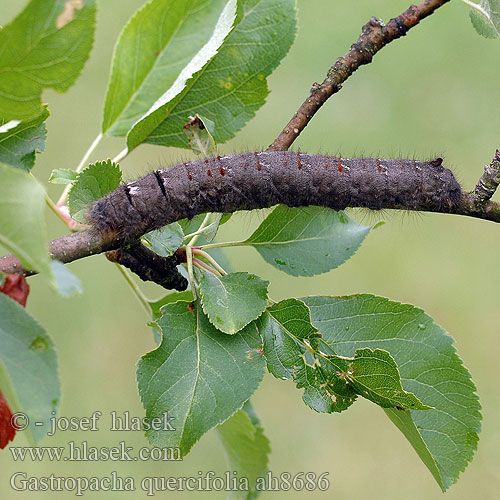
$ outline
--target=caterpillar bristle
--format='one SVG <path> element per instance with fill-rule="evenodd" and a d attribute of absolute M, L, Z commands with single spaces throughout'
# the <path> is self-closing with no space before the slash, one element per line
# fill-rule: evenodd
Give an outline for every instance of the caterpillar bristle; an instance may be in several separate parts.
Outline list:
<path fill-rule="evenodd" d="M 413 210 L 448 211 L 460 204 L 461 189 L 452 172 L 442 165 L 443 159 L 439 157 L 426 161 L 411 159 L 388 159 L 370 157 L 344 158 L 339 156 L 313 155 L 298 151 L 261 152 L 254 151 L 233 155 L 220 155 L 216 157 L 184 162 L 152 172 L 135 181 L 124 184 L 95 203 L 90 209 L 90 219 L 95 230 L 116 234 L 124 241 L 131 240 L 171 222 L 206 212 L 228 212 L 269 207 L 276 204 L 284 204 L 291 207 L 317 205 L 339 210 L 352 206 L 378 210 L 386 208 Z"/>

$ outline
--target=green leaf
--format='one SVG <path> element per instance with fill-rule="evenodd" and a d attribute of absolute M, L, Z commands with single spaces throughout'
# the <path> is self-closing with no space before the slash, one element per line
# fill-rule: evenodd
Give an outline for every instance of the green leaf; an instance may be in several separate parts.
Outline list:
<path fill-rule="evenodd" d="M 161 447 L 168 446 L 179 447 L 184 457 L 205 432 L 223 422 L 239 409 L 256 390 L 264 374 L 265 363 L 260 351 L 260 339 L 253 325 L 232 336 L 223 335 L 213 327 L 197 303 L 175 302 L 162 307 L 163 315 L 158 324 L 163 333 L 161 346 L 146 355 L 139 361 L 137 372 L 139 391 L 148 419 L 163 417 L 165 413 L 174 418 L 173 424 L 175 431 L 147 430 L 146 435 L 152 445 Z"/>
<path fill-rule="evenodd" d="M 471 21 L 474 27 L 479 34 L 487 38 L 500 38 L 500 0 L 482 0 L 478 3 L 470 1 L 465 1 L 466 4 L 471 6 L 470 15 Z"/>
<path fill-rule="evenodd" d="M 0 162 L 16 167 L 29 172 L 34 165 L 36 152 L 41 152 L 45 150 L 46 128 L 45 121 L 50 114 L 46 106 L 41 115 L 31 121 L 23 122 L 14 121 L 8 122 L 0 119 Z M 10 129 L 9 124 L 13 125 L 18 124 Z"/>
<path fill-rule="evenodd" d="M 302 301 L 292 298 L 281 301 L 268 308 L 257 322 L 258 328 L 263 340 L 263 348 L 269 371 L 278 378 L 285 379 L 291 378 L 297 384 L 297 388 L 304 388 L 303 401 L 315 411 L 328 413 L 344 411 L 356 400 L 356 393 L 353 388 L 348 385 L 345 379 L 338 376 L 338 372 L 348 372 L 344 361 L 341 367 L 336 367 L 333 358 L 328 361 L 320 357 L 314 359 L 310 351 L 318 349 L 318 341 L 321 336 L 312 324 L 308 307 Z"/>
<path fill-rule="evenodd" d="M 184 234 L 181 227 L 178 223 L 175 222 L 157 230 L 152 231 L 144 235 L 143 238 L 147 243 L 148 246 L 157 254 L 164 257 L 170 257 L 182 244 Z"/>
<path fill-rule="evenodd" d="M 190 290 L 185 290 L 182 292 L 173 292 L 166 295 L 165 296 L 153 301 L 149 301 L 148 303 L 151 308 L 151 313 L 153 317 L 153 321 L 147 324 L 153 329 L 153 332 L 156 343 L 161 344 L 161 332 L 160 328 L 155 320 L 161 318 L 162 314 L 161 308 L 164 306 L 173 302 L 178 302 L 182 300 L 184 302 L 193 302 L 193 292 Z"/>
<path fill-rule="evenodd" d="M 268 263 L 292 276 L 311 276 L 324 273 L 340 265 L 354 254 L 371 228 L 364 226 L 352 220 L 344 213 L 321 207 L 291 208 L 279 204 L 273 211 L 242 245 L 252 245 Z"/>
<path fill-rule="evenodd" d="M 224 423 L 218 426 L 217 430 L 225 451 L 229 470 L 237 472 L 237 478 L 247 478 L 249 487 L 249 491 L 233 491 L 229 494 L 229 498 L 255 499 L 260 492 L 255 489 L 257 478 L 264 477 L 268 469 L 268 457 L 271 451 L 269 441 L 264 434 L 264 430 L 249 401 L 247 401 L 243 407 Z"/>
<path fill-rule="evenodd" d="M 321 347 L 323 351 L 333 350 L 339 355 L 352 357 L 358 348 L 382 349 L 388 351 L 398 366 L 404 390 L 412 392 L 422 401 L 434 408 L 424 411 L 406 411 L 390 410 L 386 412 L 408 439 L 444 491 L 452 484 L 471 459 L 476 448 L 480 429 L 480 406 L 470 375 L 455 351 L 452 338 L 420 309 L 371 295 L 357 295 L 348 297 L 309 297 L 302 300 L 310 307 L 312 322 L 322 333 Z"/>
<path fill-rule="evenodd" d="M 69 169 L 54 169 L 51 173 L 49 180 L 49 182 L 56 184 L 71 184 L 77 179 L 78 175 L 76 171 Z"/>
<path fill-rule="evenodd" d="M 295 0 L 240 0 L 233 31 L 226 37 L 232 23 L 232 17 L 228 15 L 225 20 L 220 20 L 213 37 L 213 50 L 202 49 L 198 55 L 199 62 L 194 59 L 186 66 L 176 82 L 155 104 L 144 118 L 136 123 L 127 136 L 127 144 L 130 151 L 143 142 L 166 146 L 189 147 L 183 128 L 189 117 L 198 114 L 215 123 L 214 138 L 217 143 L 222 143 L 233 137 L 264 103 L 268 92 L 266 78 L 276 67 L 288 51 L 294 39 L 296 27 Z"/>
<path fill-rule="evenodd" d="M 151 0 L 135 13 L 121 33 L 114 51 L 111 74 L 105 101 L 102 131 L 115 136 L 124 136 L 136 121 L 140 119 L 174 82 L 183 68 L 193 58 L 209 39 L 226 0 Z"/>
<path fill-rule="evenodd" d="M 393 358 L 387 351 L 380 349 L 373 350 L 369 348 L 356 349 L 354 359 L 348 363 L 348 380 L 355 388 L 357 392 L 366 398 L 385 408 L 398 407 L 399 410 L 404 409 L 425 410 L 433 408 L 425 405 L 412 393 L 408 392 L 403 389 L 398 368 Z"/>
<path fill-rule="evenodd" d="M 183 128 L 184 132 L 186 135 L 190 149 L 197 154 L 201 154 L 205 157 L 213 157 L 217 155 L 217 150 L 215 141 L 213 137 L 215 126 L 214 122 L 206 118 L 195 115 Z"/>
<path fill-rule="evenodd" d="M 207 243 L 212 241 L 216 235 L 222 220 L 222 213 L 211 213 L 210 216 L 215 221 L 210 223 L 201 230 L 197 233 L 202 236 Z"/>
<path fill-rule="evenodd" d="M 41 94 L 44 89 L 51 88 L 59 92 L 66 92 L 76 80 L 89 56 L 93 41 L 96 9 L 95 0 L 84 0 L 77 2 L 70 0 L 31 0 L 24 10 L 9 24 L 0 31 L 0 117 L 6 120 L 19 120 L 27 122 L 33 120 L 43 112 Z"/>
<path fill-rule="evenodd" d="M 188 235 L 197 232 L 207 214 L 199 214 L 190 219 L 182 219 L 178 221 L 185 235 Z"/>
<path fill-rule="evenodd" d="M 58 408 L 60 395 L 56 354 L 51 339 L 37 322 L 16 302 L 0 292 L 0 386 L 6 398 L 14 412 L 22 412 L 28 415 L 30 424 L 26 431 L 30 439 L 36 443 L 45 436 L 50 426 L 50 419 Z M 41 426 L 34 425 L 37 422 L 43 422 Z"/>
<path fill-rule="evenodd" d="M 207 243 L 212 241 L 217 233 L 219 226 L 226 222 L 230 218 L 225 216 L 225 214 L 215 212 L 207 214 L 199 214 L 190 219 L 183 219 L 178 221 L 182 228 L 185 235 L 196 233 L 203 237 L 203 241 Z M 207 215 L 208 215 L 208 219 L 204 228 L 200 230 L 201 225 Z"/>
<path fill-rule="evenodd" d="M 164 119 L 165 111 L 168 107 L 169 102 L 183 95 L 187 88 L 187 82 L 192 81 L 194 75 L 198 73 L 217 52 L 226 37 L 232 29 L 236 13 L 237 4 L 237 0 L 228 0 L 219 16 L 210 38 L 206 42 L 182 69 L 172 84 L 156 101 L 146 113 L 135 122 L 127 135 L 127 145 L 129 150 L 131 150 L 144 141 Z M 179 132 L 183 135 L 182 130 L 182 126 L 190 119 L 188 114 L 184 120 Z"/>
<path fill-rule="evenodd" d="M 56 283 L 56 288 L 59 294 L 65 297 L 69 297 L 78 294 L 82 294 L 82 286 L 80 281 L 62 262 L 55 260 L 51 261 L 51 266 L 55 277 Z"/>
<path fill-rule="evenodd" d="M 32 177 L 25 172 L 5 165 L 0 164 L 0 243 L 17 256 L 26 268 L 36 270 L 52 277 L 52 273 L 48 251 L 46 244 L 47 238 L 45 220 L 43 216 L 45 205 L 45 192 L 42 186 Z"/>
<path fill-rule="evenodd" d="M 412 411 L 402 411 L 395 408 L 383 408 L 384 411 L 389 418 L 404 435 L 413 447 L 422 461 L 427 467 L 442 489 L 445 490 L 440 470 L 423 437 L 424 434 L 418 429 L 412 416 Z"/>
<path fill-rule="evenodd" d="M 179 301 L 193 302 L 193 295 L 191 290 L 186 290 L 181 292 L 173 292 L 168 294 L 161 298 L 154 301 L 150 301 L 149 303 L 152 312 L 153 318 L 158 319 L 162 316 L 161 307 L 168 304 Z"/>
<path fill-rule="evenodd" d="M 181 301 L 187 302 L 191 302 L 194 300 L 193 295 L 191 290 L 187 290 L 180 292 L 173 292 L 166 295 L 155 301 L 149 301 L 148 303 L 151 309 L 153 321 L 147 324 L 151 326 L 153 330 L 155 340 L 158 344 L 161 343 L 162 336 L 160 328 L 155 320 L 161 318 L 162 314 L 161 308 L 165 305 L 171 303 Z"/>
<path fill-rule="evenodd" d="M 80 173 L 71 188 L 68 195 L 68 205 L 71 217 L 75 220 L 83 223 L 86 222 L 87 213 L 89 208 L 92 203 L 118 187 L 121 180 L 121 171 L 118 164 L 114 163 L 109 159 L 106 161 L 97 162 L 90 165 Z"/>
<path fill-rule="evenodd" d="M 267 306 L 267 290 L 270 283 L 255 275 L 244 272 L 232 273 L 219 277 L 209 272 L 204 272 L 200 282 L 200 289 L 202 306 L 210 321 L 216 328 L 228 334 L 234 334 L 239 331 L 249 323 L 260 316 Z"/>
<path fill-rule="evenodd" d="M 310 313 L 306 305 L 297 299 L 291 298 L 282 301 L 267 308 L 259 321 L 259 330 L 263 340 L 263 349 L 266 357 L 268 369 L 275 377 L 283 379 L 293 378 L 298 358 L 302 357 L 306 348 L 297 340 L 308 340 L 319 336 L 317 329 L 311 324 Z"/>

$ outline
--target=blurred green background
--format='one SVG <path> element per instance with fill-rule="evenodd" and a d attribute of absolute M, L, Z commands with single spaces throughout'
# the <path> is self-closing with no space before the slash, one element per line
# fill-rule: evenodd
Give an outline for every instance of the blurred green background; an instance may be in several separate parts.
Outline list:
<path fill-rule="evenodd" d="M 466 188 L 471 189 L 500 144 L 500 41 L 480 38 L 470 24 L 467 5 L 455 0 L 385 49 L 347 81 L 342 90 L 324 106 L 293 146 L 304 151 L 361 155 L 428 157 L 442 155 Z M 455 337 L 457 348 L 477 386 L 483 408 L 483 430 L 475 459 L 445 496 L 450 499 L 497 498 L 500 491 L 500 394 L 497 377 L 499 340 L 500 230 L 492 223 L 455 216 L 385 212 L 377 214 L 353 210 L 349 213 L 363 223 L 385 220 L 389 223 L 371 233 L 356 255 L 339 269 L 318 277 L 297 279 L 275 270 L 250 249 L 230 249 L 233 268 L 252 272 L 270 280 L 273 299 L 312 294 L 340 295 L 367 292 L 418 305 Z M 27 309 L 42 323 L 56 343 L 59 355 L 63 416 L 89 416 L 95 409 L 103 412 L 100 433 L 61 433 L 40 443 L 46 446 L 64 446 L 71 440 L 87 440 L 92 446 L 113 446 L 123 440 L 136 449 L 147 444 L 141 432 L 113 433 L 106 431 L 111 410 L 144 416 L 135 381 L 136 361 L 154 346 L 151 330 L 145 325 L 148 318 L 115 268 L 101 255 L 70 264 L 70 269 L 82 280 L 84 295 L 64 300 L 48 289 L 43 277 L 30 278 L 31 292 Z M 329 472 L 330 490 L 306 494 L 313 498 L 442 499 L 439 487 L 403 436 L 376 406 L 362 399 L 340 416 L 317 414 L 306 407 L 292 382 L 280 382 L 268 375 L 252 399 L 273 446 L 270 465 L 275 476 L 282 472 Z M 387 20 L 408 8 L 408 0 L 299 0 L 299 30 L 295 46 L 269 80 L 270 96 L 255 118 L 234 139 L 220 148 L 223 153 L 267 147 L 303 100 L 314 81 L 322 81 L 328 68 L 357 38 L 361 27 L 373 15 Z M 40 155 L 34 173 L 44 184 L 53 168 L 74 168 L 99 130 L 113 46 L 122 26 L 143 0 L 108 0 L 100 2 L 95 47 L 79 81 L 67 94 L 44 93 L 51 110 L 46 153 Z M 222 448 L 215 433 L 210 431 L 181 463 L 161 462 L 14 463 L 6 449 L 0 455 L 0 498 L 73 498 L 73 493 L 14 493 L 7 482 L 15 471 L 26 471 L 28 475 L 103 476 L 115 470 L 122 476 L 134 476 L 137 486 L 144 476 L 197 476 L 197 471 L 223 473 L 226 469 Z M 130 179 L 187 157 L 184 151 L 142 145 L 121 164 Z M 221 236 L 231 239 L 247 236 L 262 219 L 262 214 L 239 214 L 223 228 Z M 112 157 L 125 146 L 121 139 L 107 138 L 90 160 Z M 0 0 L 0 24 L 5 24 L 24 7 L 25 1 Z M 134 493 L 86 493 L 92 498 L 147 498 L 140 489 Z M 161 497 L 224 498 L 225 493 L 159 493 Z M 63 225 L 47 212 L 51 238 L 65 234 Z M 303 498 L 304 492 L 265 493 L 262 498 Z M 152 285 L 143 288 L 153 298 L 163 292 Z M 47 187 L 53 199 L 60 195 L 60 185 Z M 28 444 L 19 434 L 15 445 Z"/>

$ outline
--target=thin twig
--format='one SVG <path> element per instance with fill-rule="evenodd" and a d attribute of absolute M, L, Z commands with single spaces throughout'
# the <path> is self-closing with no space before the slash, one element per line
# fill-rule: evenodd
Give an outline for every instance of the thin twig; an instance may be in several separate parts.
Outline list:
<path fill-rule="evenodd" d="M 222 277 L 222 274 L 218 271 L 207 264 L 203 261 L 199 259 L 195 258 L 193 258 L 193 264 L 200 268 L 204 269 L 209 272 L 217 276 L 218 277 Z"/>
<path fill-rule="evenodd" d="M 140 302 L 146 312 L 147 316 L 151 316 L 151 307 L 149 306 L 149 302 L 146 296 L 145 296 L 129 274 L 126 269 L 123 268 L 120 264 L 115 262 L 117 268 L 127 282 L 138 301 Z"/>
<path fill-rule="evenodd" d="M 315 114 L 327 100 L 330 97 L 341 89 L 343 83 L 361 66 L 370 63 L 374 55 L 386 45 L 392 41 L 405 35 L 407 31 L 416 25 L 423 19 L 431 14 L 437 9 L 451 0 L 425 0 L 419 4 L 410 6 L 407 10 L 384 25 L 382 21 L 374 17 L 362 28 L 362 32 L 357 41 L 343 57 L 338 58 L 328 72 L 324 81 L 320 84 L 314 84 L 309 95 L 280 134 L 269 147 L 267 151 L 274 151 L 287 150 L 306 126 Z"/>
<path fill-rule="evenodd" d="M 192 251 L 194 255 L 197 255 L 204 258 L 223 276 L 223 275 L 227 275 L 227 273 L 217 262 L 211 255 L 199 248 L 193 248 L 193 250 Z"/>
<path fill-rule="evenodd" d="M 475 188 L 474 192 L 480 205 L 491 199 L 497 188 L 500 183 L 500 150 L 497 150 L 492 162 L 484 167 L 484 172 L 482 176 L 479 180 Z"/>

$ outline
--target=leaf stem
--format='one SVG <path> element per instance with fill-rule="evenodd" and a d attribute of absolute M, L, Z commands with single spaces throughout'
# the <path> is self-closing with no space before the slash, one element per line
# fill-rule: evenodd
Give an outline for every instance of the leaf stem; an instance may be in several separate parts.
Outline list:
<path fill-rule="evenodd" d="M 73 231 L 74 229 L 71 223 L 61 212 L 55 203 L 46 192 L 45 197 L 45 201 L 47 205 L 50 209 L 69 229 Z"/>
<path fill-rule="evenodd" d="M 145 310 L 148 316 L 151 316 L 151 308 L 149 305 L 149 301 L 134 281 L 126 269 L 118 263 L 115 263 L 118 269 L 128 283 L 134 294 Z"/>
<path fill-rule="evenodd" d="M 64 214 L 59 210 L 55 203 L 50 197 L 46 191 L 45 194 L 45 200 L 46 204 L 50 209 L 69 229 L 73 231 L 74 229 L 72 225 L 70 220 L 66 218 Z M 39 182 L 37 178 L 34 176 L 32 172 L 28 173 L 35 181 Z"/>
<path fill-rule="evenodd" d="M 126 157 L 129 153 L 129 151 L 127 147 L 126 147 L 112 160 L 114 163 L 118 163 Z"/>
<path fill-rule="evenodd" d="M 489 19 L 490 17 L 487 12 L 486 12 L 482 6 L 470 0 L 460 0 L 464 3 L 475 9 L 481 13 L 486 17 Z"/>
<path fill-rule="evenodd" d="M 92 143 L 82 158 L 80 162 L 74 172 L 80 173 L 83 169 L 87 163 L 88 159 L 92 153 L 96 148 L 102 139 L 103 135 L 101 131 L 97 136 Z M 69 191 L 71 188 L 72 184 L 68 184 L 65 188 L 62 194 L 57 203 L 57 207 L 64 205 L 66 202 Z"/>
<path fill-rule="evenodd" d="M 239 246 L 247 246 L 248 244 L 244 241 L 234 241 L 230 242 L 219 242 L 202 245 L 201 248 L 206 250 L 207 249 L 220 248 L 224 247 Z"/>
<path fill-rule="evenodd" d="M 222 277 L 222 274 L 217 270 L 212 267 L 201 260 L 196 258 L 193 258 L 193 264 L 200 268 L 202 268 L 211 273 L 214 274 L 219 277 Z"/>
<path fill-rule="evenodd" d="M 207 213 L 205 216 L 203 221 L 196 232 L 194 233 L 193 237 L 187 245 L 191 247 L 195 244 L 204 228 L 207 226 L 211 215 L 211 213 Z"/>
<path fill-rule="evenodd" d="M 188 275 L 193 295 L 193 300 L 197 300 L 196 287 L 193 269 L 193 258 L 192 249 L 189 245 L 187 246 L 186 247 L 186 259 Z"/>
<path fill-rule="evenodd" d="M 201 257 L 202 257 L 208 261 L 222 276 L 227 275 L 227 273 L 217 262 L 211 255 L 204 251 L 198 248 L 193 248 L 192 253 Z"/>

